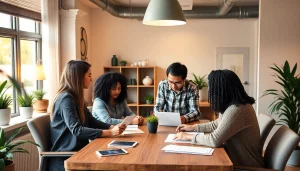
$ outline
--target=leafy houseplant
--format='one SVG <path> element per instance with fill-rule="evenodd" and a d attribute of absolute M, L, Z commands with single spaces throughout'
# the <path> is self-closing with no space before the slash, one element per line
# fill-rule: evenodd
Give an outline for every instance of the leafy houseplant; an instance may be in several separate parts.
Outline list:
<path fill-rule="evenodd" d="M 9 96 L 5 94 L 5 93 L 10 86 L 6 88 L 5 87 L 7 83 L 7 81 L 4 81 L 4 82 L 0 84 L 0 126 L 9 124 L 11 116 L 11 111 L 9 107 L 12 102 L 12 98 Z"/>
<path fill-rule="evenodd" d="M 120 62 L 121 66 L 126 66 L 127 62 L 126 60 L 121 60 Z"/>
<path fill-rule="evenodd" d="M 208 94 L 207 89 L 203 89 L 209 86 L 208 85 L 206 81 L 205 80 L 205 76 L 207 75 L 205 75 L 201 77 L 202 76 L 196 76 L 193 72 L 192 74 L 194 78 L 193 82 L 194 81 L 197 85 L 199 90 L 199 101 L 202 101 L 207 100 Z"/>
<path fill-rule="evenodd" d="M 39 145 L 31 141 L 21 140 L 12 141 L 20 132 L 23 129 L 21 128 L 20 128 L 13 132 L 10 138 L 8 139 L 6 139 L 4 132 L 4 131 L 1 127 L 0 130 L 0 170 L 4 170 L 5 167 L 8 166 L 13 163 L 12 158 L 13 160 L 13 153 L 19 152 L 20 153 L 25 153 L 29 154 L 29 152 L 20 145 L 22 145 L 28 143 L 30 143 L 34 145 L 39 146 Z"/>
<path fill-rule="evenodd" d="M 146 118 L 147 124 L 147 126 L 149 133 L 155 133 L 157 132 L 158 122 L 158 118 L 154 115 L 150 115 L 150 116 Z"/>
<path fill-rule="evenodd" d="M 192 74 L 194 78 L 194 80 L 193 80 L 197 85 L 199 90 L 201 90 L 203 88 L 208 87 L 208 85 L 206 81 L 205 80 L 205 76 L 207 75 L 202 76 L 204 77 L 198 76 L 196 76 L 193 72 Z"/>
<path fill-rule="evenodd" d="M 43 113 L 48 111 L 47 110 L 49 104 L 49 100 L 45 99 L 43 99 L 43 98 L 46 93 L 47 92 L 42 89 L 37 89 L 39 90 L 36 90 L 32 92 L 34 97 L 36 100 L 33 106 L 35 111 L 35 112 L 39 112 Z"/>
<path fill-rule="evenodd" d="M 152 95 L 148 95 L 143 98 L 146 100 L 146 104 L 153 104 L 154 97 Z"/>
<path fill-rule="evenodd" d="M 20 114 L 23 118 L 28 119 L 32 117 L 33 111 L 34 98 L 32 94 L 28 94 L 30 95 L 23 95 L 19 96 L 18 100 L 20 108 Z"/>
<path fill-rule="evenodd" d="M 297 68 L 297 62 L 294 66 L 292 71 L 288 62 L 289 61 L 285 61 L 284 66 L 280 67 L 275 64 L 274 63 L 274 67 L 270 67 L 275 73 L 275 77 L 279 79 L 275 82 L 283 88 L 279 90 L 273 89 L 269 89 L 264 92 L 263 96 L 270 95 L 274 96 L 274 101 L 269 105 L 270 113 L 272 114 L 276 114 L 279 116 L 279 120 L 277 123 L 280 125 L 286 125 L 297 134 L 300 136 L 300 79 L 299 75 L 295 75 Z M 297 156 L 300 157 L 300 146 L 292 153 L 298 152 Z M 288 165 L 293 155 L 292 155 L 288 163 Z M 299 160 L 298 163 L 299 166 Z"/>

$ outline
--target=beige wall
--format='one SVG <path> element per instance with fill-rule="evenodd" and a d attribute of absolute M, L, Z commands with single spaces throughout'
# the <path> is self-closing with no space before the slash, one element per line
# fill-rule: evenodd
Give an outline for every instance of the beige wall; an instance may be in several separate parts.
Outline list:
<path fill-rule="evenodd" d="M 296 63 L 300 63 L 300 17 L 299 9 L 300 5 L 300 0 L 264 0 L 260 2 L 259 36 L 259 57 L 258 61 L 259 65 L 258 84 L 258 96 L 261 96 L 266 89 L 276 89 L 281 88 L 274 82 L 275 78 L 271 76 L 274 73 L 269 67 L 273 65 L 274 63 L 280 66 L 284 64 L 285 60 L 289 61 L 290 65 L 294 65 Z M 264 97 L 259 99 L 258 104 L 258 112 L 269 113 L 268 107 L 271 103 L 273 101 L 273 97 Z M 278 128 L 280 126 L 275 126 L 272 130 L 267 139 L 265 145 L 266 146 L 270 139 Z M 273 118 L 277 119 L 276 115 L 272 115 Z M 298 68 L 298 74 L 299 72 L 299 66 Z"/>
<path fill-rule="evenodd" d="M 288 60 L 291 65 L 293 65 L 297 62 L 299 65 L 300 61 L 300 12 L 299 14 L 300 0 L 264 0 L 260 2 L 260 9 L 259 30 L 260 34 L 259 41 L 259 76 L 258 91 L 260 97 L 266 89 L 275 88 L 279 88 L 275 82 L 275 78 L 271 76 L 273 73 L 269 67 L 274 63 L 280 66 L 284 64 L 285 60 Z M 258 106 L 258 111 L 260 112 L 269 113 L 268 107 L 274 98 L 271 97 L 264 97 L 259 99 Z"/>
<path fill-rule="evenodd" d="M 250 65 L 252 70 L 250 76 L 253 80 L 255 75 L 254 66 L 254 60 L 257 45 L 257 19 L 247 19 L 243 20 L 231 19 L 217 19 L 209 20 L 205 19 L 191 20 L 187 20 L 186 26 L 168 27 L 154 27 L 142 25 L 142 21 L 116 18 L 106 12 L 98 9 L 93 9 L 92 14 L 92 22 L 91 26 L 92 36 L 92 52 L 91 56 L 93 60 L 93 76 L 97 77 L 103 73 L 103 66 L 111 65 L 111 58 L 113 54 L 116 54 L 119 60 L 122 59 L 126 60 L 130 63 L 140 60 L 149 59 L 151 65 L 158 66 L 158 80 L 165 78 L 165 70 L 170 63 L 179 61 L 183 63 L 188 67 L 189 73 L 195 72 L 198 76 L 207 74 L 216 67 L 216 47 L 250 47 Z"/>

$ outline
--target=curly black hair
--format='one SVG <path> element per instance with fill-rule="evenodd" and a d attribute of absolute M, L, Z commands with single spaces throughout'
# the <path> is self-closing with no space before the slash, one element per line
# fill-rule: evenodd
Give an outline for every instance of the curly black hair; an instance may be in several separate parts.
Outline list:
<path fill-rule="evenodd" d="M 171 63 L 173 64 L 169 65 L 166 71 L 166 75 L 168 76 L 170 74 L 174 76 L 181 76 L 181 77 L 183 80 L 186 79 L 187 75 L 187 67 L 184 65 L 178 62 L 174 62 L 176 63 Z"/>
<path fill-rule="evenodd" d="M 121 84 L 121 91 L 119 95 L 116 100 L 119 104 L 120 103 L 126 99 L 127 99 L 127 79 L 123 74 L 116 72 L 109 72 L 105 73 L 99 77 L 97 79 L 94 85 L 94 99 L 97 98 L 99 98 L 103 100 L 104 102 L 109 103 L 110 95 L 110 89 L 116 86 L 118 82 Z"/>
<path fill-rule="evenodd" d="M 238 106 L 240 104 L 254 104 L 255 102 L 254 98 L 249 96 L 248 95 L 245 90 L 240 80 L 236 74 L 233 71 L 229 70 L 212 70 L 208 77 L 209 85 L 208 93 L 209 99 L 209 100 L 211 107 L 212 110 L 223 113 L 230 105 L 234 105 Z"/>

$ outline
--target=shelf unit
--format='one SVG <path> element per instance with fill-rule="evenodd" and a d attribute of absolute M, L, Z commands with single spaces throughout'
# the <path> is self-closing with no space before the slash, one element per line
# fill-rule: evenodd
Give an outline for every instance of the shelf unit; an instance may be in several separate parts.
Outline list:
<path fill-rule="evenodd" d="M 133 112 L 138 115 L 144 116 L 148 116 L 149 112 L 153 111 L 154 104 L 150 104 L 146 104 L 144 98 L 147 95 L 152 95 L 154 98 L 154 103 L 155 103 L 156 94 L 157 90 L 156 71 L 156 67 L 154 66 L 147 66 L 143 67 L 133 66 L 104 66 L 104 73 L 107 72 L 119 72 L 126 76 L 128 80 L 128 97 L 127 101 L 128 105 Z M 142 80 L 147 76 L 149 76 L 153 81 L 152 85 L 148 86 L 143 85 Z M 136 79 L 136 85 L 130 85 L 130 80 L 132 79 Z"/>

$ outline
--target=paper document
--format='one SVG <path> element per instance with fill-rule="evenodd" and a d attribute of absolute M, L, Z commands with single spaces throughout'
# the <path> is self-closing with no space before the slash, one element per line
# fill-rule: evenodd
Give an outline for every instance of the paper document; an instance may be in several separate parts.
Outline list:
<path fill-rule="evenodd" d="M 138 134 L 145 133 L 137 127 L 139 126 L 137 125 L 128 125 L 127 127 L 122 134 L 124 135 L 127 134 Z"/>
<path fill-rule="evenodd" d="M 212 154 L 214 150 L 213 148 L 196 147 L 192 146 L 184 146 L 172 145 L 169 145 L 165 146 L 162 150 L 166 151 L 164 152 L 177 153 L 193 154 L 204 155 L 212 155 Z"/>
<path fill-rule="evenodd" d="M 191 143 L 191 140 L 174 140 L 175 134 L 169 134 L 165 141 L 165 142 L 176 143 Z M 205 133 L 201 132 L 184 132 L 188 134 L 194 134 L 192 135 L 198 134 L 202 134 L 202 135 Z"/>
<path fill-rule="evenodd" d="M 127 116 L 123 121 L 121 124 L 123 124 L 127 126 L 129 125 L 136 116 L 137 115 L 130 115 L 132 116 Z"/>

